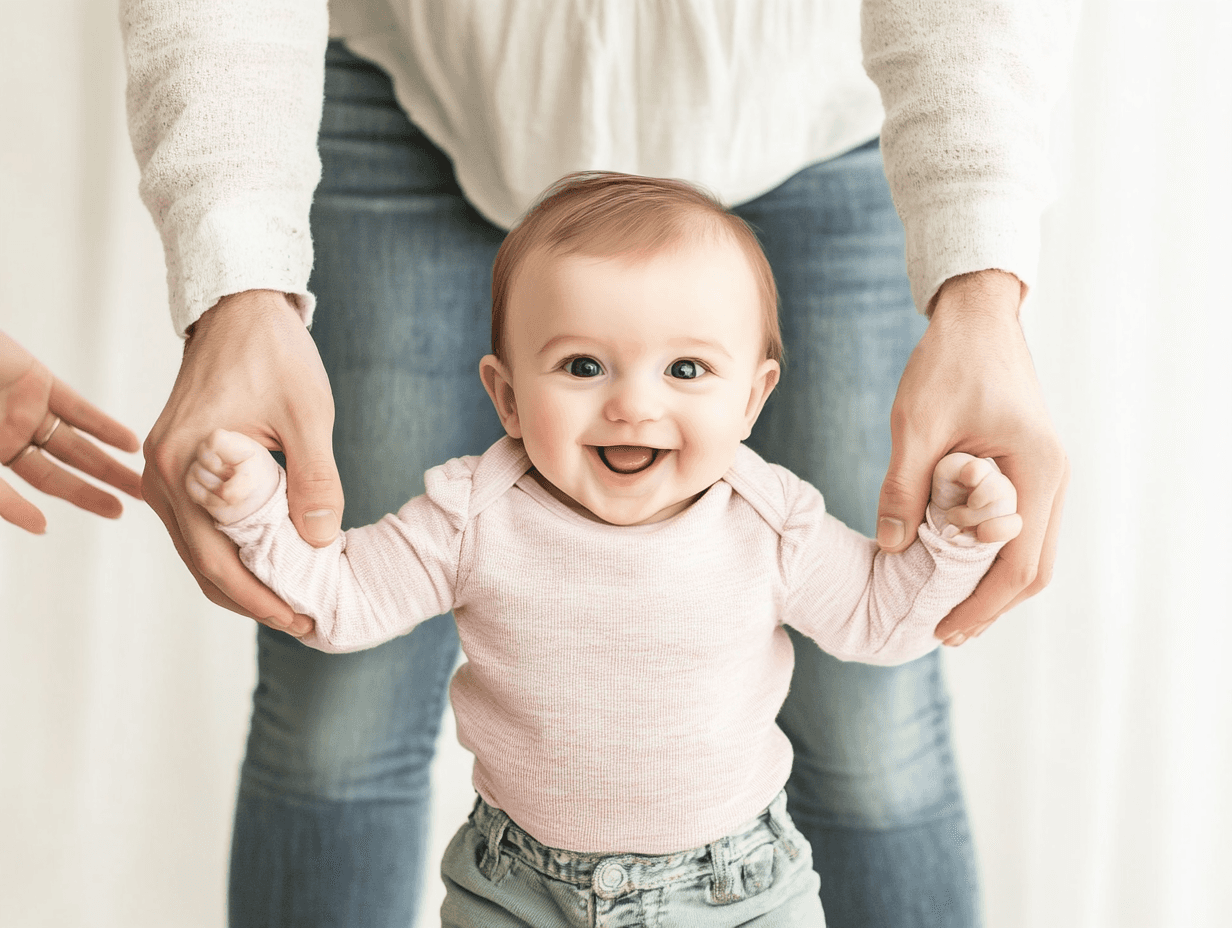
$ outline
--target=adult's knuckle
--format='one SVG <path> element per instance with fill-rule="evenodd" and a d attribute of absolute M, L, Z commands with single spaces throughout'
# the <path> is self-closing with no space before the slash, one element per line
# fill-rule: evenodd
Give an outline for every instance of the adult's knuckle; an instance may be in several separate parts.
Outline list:
<path fill-rule="evenodd" d="M 924 415 L 919 407 L 905 403 L 895 403 L 891 410 L 890 421 L 891 433 L 898 440 L 910 440 L 920 435 L 923 430 Z"/>
<path fill-rule="evenodd" d="M 905 475 L 897 472 L 888 473 L 883 483 L 882 493 L 887 502 L 895 503 L 907 500 L 912 496 L 913 487 L 908 481 Z"/>
<path fill-rule="evenodd" d="M 1009 583 L 1016 590 L 1024 590 L 1032 586 L 1039 573 L 1039 564 L 1018 564 L 1011 567 L 1008 574 Z"/>
<path fill-rule="evenodd" d="M 1059 482 L 1067 476 L 1069 471 L 1069 461 L 1068 456 L 1058 437 L 1053 432 L 1037 437 L 1033 444 L 1040 461 L 1041 467 L 1052 480 Z"/>
<path fill-rule="evenodd" d="M 193 555 L 199 573 L 212 584 L 218 586 L 217 582 L 226 572 L 231 563 L 231 559 L 226 552 L 211 550 L 196 550 Z"/>
<path fill-rule="evenodd" d="M 164 485 L 156 469 L 148 465 L 142 472 L 140 482 L 142 498 L 162 516 L 160 502 L 162 498 L 162 489 Z"/>
<path fill-rule="evenodd" d="M 295 429 L 317 434 L 328 434 L 335 418 L 335 406 L 328 381 L 322 372 L 322 379 L 311 376 L 301 378 L 299 382 L 302 389 L 293 400 L 289 399 L 285 412 L 286 419 Z"/>
<path fill-rule="evenodd" d="M 166 443 L 152 444 L 147 440 L 145 451 L 146 461 L 152 464 L 154 468 L 163 480 L 169 483 L 173 481 L 179 461 L 179 457 L 174 447 Z"/>
<path fill-rule="evenodd" d="M 1061 459 L 1061 481 L 1063 486 L 1068 484 L 1072 471 L 1071 461 L 1068 455 L 1062 450 Z"/>
<path fill-rule="evenodd" d="M 230 600 L 219 590 L 212 584 L 207 581 L 199 579 L 198 584 L 201 590 L 208 600 L 218 606 L 225 608 L 230 608 L 231 604 Z"/>
<path fill-rule="evenodd" d="M 297 466 L 295 476 L 296 482 L 305 489 L 310 490 L 332 487 L 337 481 L 336 471 L 331 464 L 323 460 L 315 460 Z"/>
<path fill-rule="evenodd" d="M 325 483 L 334 479 L 335 475 L 334 468 L 327 462 L 323 460 L 317 460 L 310 463 L 300 471 L 300 478 L 310 483 Z"/>

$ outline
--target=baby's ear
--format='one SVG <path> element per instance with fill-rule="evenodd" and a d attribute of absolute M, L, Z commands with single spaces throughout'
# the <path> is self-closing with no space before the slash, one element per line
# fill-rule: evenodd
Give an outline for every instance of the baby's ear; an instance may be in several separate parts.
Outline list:
<path fill-rule="evenodd" d="M 504 362 L 490 354 L 482 358 L 479 367 L 480 377 L 506 432 L 510 437 L 518 439 L 522 437 L 515 396 L 508 370 Z"/>
<path fill-rule="evenodd" d="M 746 408 L 746 426 L 745 439 L 749 435 L 763 408 L 766 401 L 776 385 L 780 376 L 780 364 L 776 361 L 767 357 L 758 367 L 753 378 L 748 404 Z"/>

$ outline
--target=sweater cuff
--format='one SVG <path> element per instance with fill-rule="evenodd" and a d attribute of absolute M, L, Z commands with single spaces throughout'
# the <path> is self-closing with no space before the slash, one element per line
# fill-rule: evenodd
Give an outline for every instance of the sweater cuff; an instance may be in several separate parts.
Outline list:
<path fill-rule="evenodd" d="M 306 326 L 311 324 L 316 300 L 307 287 L 313 259 L 310 232 L 299 211 L 288 210 L 283 198 L 261 198 L 251 195 L 243 201 L 214 205 L 193 221 L 170 221 L 164 224 L 164 244 L 173 323 L 178 335 L 183 337 L 188 327 L 225 296 L 258 288 L 286 292 Z"/>
<path fill-rule="evenodd" d="M 947 280 L 960 275 L 992 269 L 1013 273 L 1028 289 L 1035 283 L 1039 263 L 1041 207 L 1037 198 L 1016 199 L 988 197 L 974 192 L 919 211 L 920 217 L 906 224 L 906 257 L 913 299 L 919 312 L 925 314 L 932 299 Z"/>

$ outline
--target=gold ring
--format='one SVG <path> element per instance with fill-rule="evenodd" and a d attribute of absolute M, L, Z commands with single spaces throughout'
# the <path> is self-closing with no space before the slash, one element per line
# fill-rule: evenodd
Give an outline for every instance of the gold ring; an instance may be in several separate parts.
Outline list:
<path fill-rule="evenodd" d="M 56 431 L 61 423 L 61 417 L 56 415 L 50 425 L 45 434 L 41 438 L 37 437 L 32 439 L 32 444 L 41 447 L 45 445 L 49 441 Z M 49 411 L 48 415 L 52 415 Z"/>
<path fill-rule="evenodd" d="M 24 447 L 13 457 L 2 465 L 3 467 L 10 468 L 14 466 L 31 453 L 38 450 L 38 446 L 30 442 Z"/>

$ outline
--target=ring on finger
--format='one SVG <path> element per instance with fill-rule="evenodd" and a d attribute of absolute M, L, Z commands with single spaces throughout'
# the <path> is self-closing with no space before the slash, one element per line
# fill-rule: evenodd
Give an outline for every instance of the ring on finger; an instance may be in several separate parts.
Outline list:
<path fill-rule="evenodd" d="M 52 420 L 47 426 L 44 432 L 41 436 L 35 436 L 32 440 L 33 445 L 41 447 L 46 445 L 59 427 L 62 421 L 61 417 L 48 412 L 47 416 L 52 416 Z"/>
<path fill-rule="evenodd" d="M 23 447 L 14 457 L 0 465 L 6 468 L 13 468 L 24 460 L 30 454 L 39 450 L 37 445 L 30 443 Z"/>

